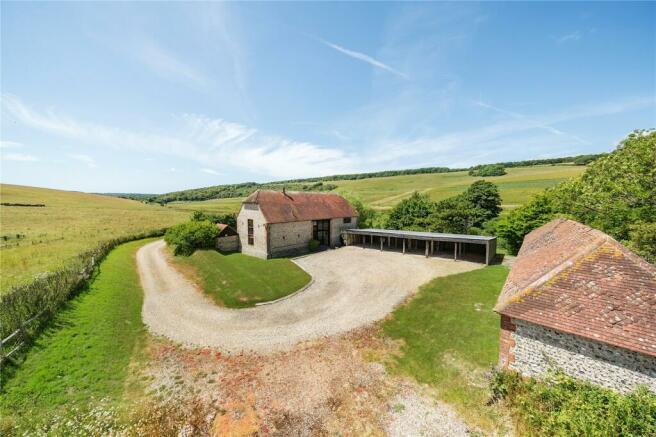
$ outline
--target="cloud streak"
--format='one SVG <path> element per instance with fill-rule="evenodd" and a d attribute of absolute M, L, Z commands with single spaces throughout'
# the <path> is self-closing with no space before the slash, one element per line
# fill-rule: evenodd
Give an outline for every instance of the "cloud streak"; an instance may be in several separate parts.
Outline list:
<path fill-rule="evenodd" d="M 408 75 L 376 59 L 364 53 L 348 49 L 338 45 L 322 39 L 318 39 L 321 43 L 345 55 L 350 57 L 361 61 L 380 69 L 387 71 L 404 79 L 409 79 Z"/>
<path fill-rule="evenodd" d="M 96 168 L 97 166 L 96 162 L 94 158 L 88 155 L 84 154 L 70 154 L 67 156 L 73 160 L 80 162 L 87 165 L 90 168 Z"/>
<path fill-rule="evenodd" d="M 194 161 L 217 168 L 226 167 L 238 168 L 276 178 L 305 177 L 355 171 L 354 159 L 341 150 L 306 142 L 301 142 L 274 135 L 270 135 L 237 123 L 191 114 L 185 114 L 175 118 L 168 131 L 153 133 L 145 133 L 85 122 L 50 111 L 44 112 L 33 109 L 14 96 L 4 95 L 2 99 L 2 109 L 25 125 L 34 129 L 100 147 L 171 156 Z"/>
<path fill-rule="evenodd" d="M 8 153 L 4 155 L 3 154 L 2 159 L 5 160 L 9 161 L 26 162 L 32 162 L 40 160 L 36 157 L 36 156 L 28 154 L 18 153 Z"/>
<path fill-rule="evenodd" d="M 563 44 L 569 42 L 577 41 L 581 39 L 583 35 L 581 31 L 577 30 L 575 31 L 555 38 L 555 39 L 558 44 Z"/>

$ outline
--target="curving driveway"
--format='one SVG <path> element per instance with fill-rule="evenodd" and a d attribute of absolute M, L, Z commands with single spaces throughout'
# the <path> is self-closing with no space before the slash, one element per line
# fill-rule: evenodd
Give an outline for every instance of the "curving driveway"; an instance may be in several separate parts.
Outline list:
<path fill-rule="evenodd" d="M 142 317 L 151 332 L 189 346 L 212 346 L 229 352 L 252 351 L 263 353 L 286 349 L 301 341 L 346 332 L 383 318 L 420 285 L 433 278 L 480 268 L 481 264 L 437 258 L 426 258 L 421 255 L 401 254 L 351 246 L 299 258 L 294 261 L 312 276 L 314 281 L 306 290 L 276 303 L 247 309 L 231 309 L 218 307 L 191 282 L 168 263 L 163 240 L 144 245 L 137 253 L 137 263 L 145 296 Z"/>

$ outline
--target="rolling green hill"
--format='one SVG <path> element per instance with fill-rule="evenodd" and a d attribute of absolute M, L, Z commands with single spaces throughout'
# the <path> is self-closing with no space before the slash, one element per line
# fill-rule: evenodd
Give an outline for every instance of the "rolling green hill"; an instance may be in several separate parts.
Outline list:
<path fill-rule="evenodd" d="M 0 269 L 2 273 L 0 281 L 0 294 L 18 284 L 29 282 L 35 275 L 56 269 L 78 254 L 94 248 L 100 241 L 165 227 L 187 220 L 189 212 L 119 198 L 75 192 L 4 184 L 0 184 L 0 198 L 2 203 L 45 204 L 46 207 L 0 206 Z"/>
<path fill-rule="evenodd" d="M 462 192 L 475 180 L 485 179 L 499 185 L 504 210 L 512 209 L 524 203 L 533 195 L 564 180 L 581 174 L 587 167 L 565 164 L 507 168 L 507 175 L 485 178 L 469 176 L 467 171 L 440 173 L 404 175 L 350 180 L 328 180 L 325 184 L 335 185 L 338 193 L 357 197 L 377 210 L 384 211 L 390 209 L 401 200 L 409 196 L 415 191 L 426 193 L 434 200 L 440 200 Z M 238 212 L 243 197 L 215 199 L 205 201 L 173 202 L 167 204 L 167 208 L 185 211 L 200 210 L 217 213 Z"/>

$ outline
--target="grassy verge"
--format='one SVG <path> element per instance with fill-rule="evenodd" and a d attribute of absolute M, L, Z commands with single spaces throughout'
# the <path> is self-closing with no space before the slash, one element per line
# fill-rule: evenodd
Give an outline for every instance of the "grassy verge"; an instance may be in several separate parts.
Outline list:
<path fill-rule="evenodd" d="M 49 414 L 68 411 L 72 408 L 90 406 L 94 400 L 121 401 L 129 364 L 134 351 L 146 335 L 141 319 L 143 295 L 135 265 L 134 255 L 137 249 L 150 240 L 142 240 L 124 244 L 113 250 L 101 264 L 95 277 L 81 294 L 69 302 L 55 317 L 51 325 L 35 342 L 18 368 L 5 370 L 0 401 L 0 411 L 5 421 L 15 420 L 17 425 L 28 425 Z"/>
<path fill-rule="evenodd" d="M 454 406 L 467 421 L 486 430 L 498 429 L 500 414 L 497 407 L 484 405 L 490 396 L 486 374 L 492 364 L 496 363 L 498 354 L 499 316 L 491 310 L 502 287 L 508 272 L 507 267 L 498 265 L 469 272 L 436 279 L 423 286 L 413 300 L 396 310 L 383 326 L 384 332 L 389 336 L 403 341 L 401 355 L 396 358 L 391 366 L 393 371 L 414 377 L 418 382 L 428 384 L 434 388 L 440 398 Z"/>
<path fill-rule="evenodd" d="M 289 295 L 307 284 L 311 279 L 310 275 L 288 259 L 279 259 L 265 260 L 237 253 L 223 254 L 213 250 L 199 250 L 189 257 L 180 256 L 172 257 L 173 261 L 182 271 L 198 280 L 203 289 L 218 305 L 235 308 L 253 307 L 256 303 L 271 301 Z"/>

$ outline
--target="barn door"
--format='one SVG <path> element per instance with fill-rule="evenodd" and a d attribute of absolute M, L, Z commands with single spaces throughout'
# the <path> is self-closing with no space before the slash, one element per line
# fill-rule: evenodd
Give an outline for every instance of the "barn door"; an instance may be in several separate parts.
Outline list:
<path fill-rule="evenodd" d="M 321 245 L 328 246 L 330 245 L 330 220 L 319 220 L 313 222 L 313 239 L 319 241 Z"/>

